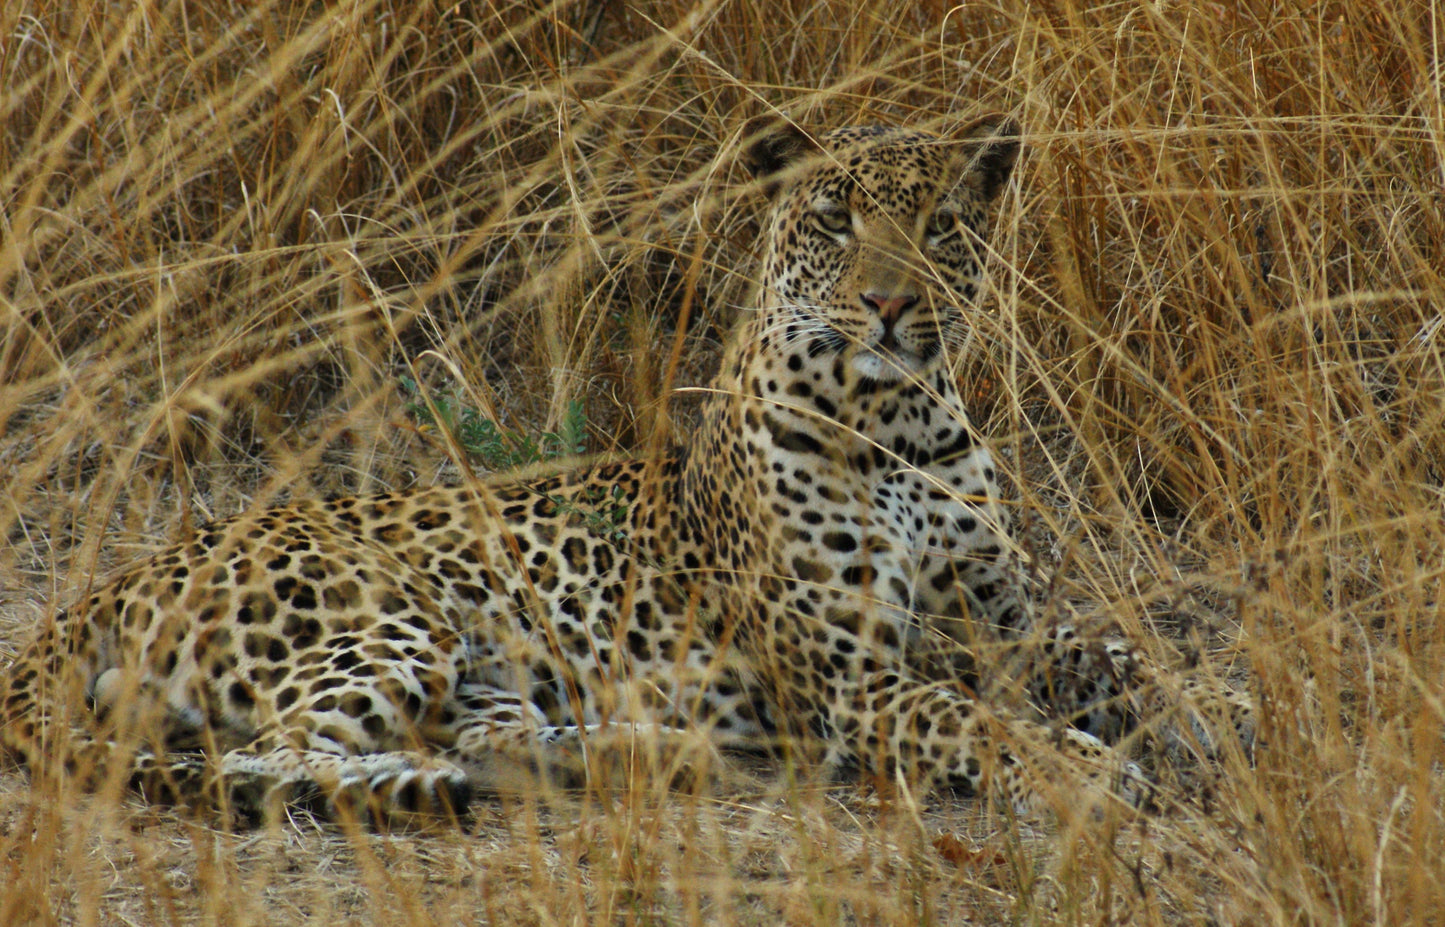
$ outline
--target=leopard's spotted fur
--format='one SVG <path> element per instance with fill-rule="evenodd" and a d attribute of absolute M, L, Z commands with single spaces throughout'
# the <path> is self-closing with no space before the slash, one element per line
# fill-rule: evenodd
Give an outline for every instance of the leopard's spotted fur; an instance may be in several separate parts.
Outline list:
<path fill-rule="evenodd" d="M 1072 629 L 1051 630 L 1013 662 L 995 665 L 980 657 L 979 641 L 1040 638 L 1009 564 L 1010 546 L 990 453 L 969 425 L 944 356 L 978 287 L 987 211 L 1011 173 L 1018 145 L 1011 126 L 989 119 L 947 137 L 891 128 L 838 129 L 815 139 L 791 127 L 757 135 L 745 158 L 772 198 L 758 301 L 734 334 L 692 440 L 670 455 L 470 485 L 287 505 L 226 520 L 132 568 L 49 624 L 5 674 L 0 740 L 37 774 L 130 775 L 154 793 L 205 793 L 253 811 L 306 794 L 389 817 L 417 810 L 461 810 L 491 759 L 570 756 L 631 722 L 661 733 L 702 729 L 715 743 L 756 744 L 795 734 L 821 740 L 833 759 L 924 785 L 960 786 L 1029 805 L 1045 779 L 1084 784 L 1123 778 L 1122 795 L 1138 797 L 1139 771 L 1082 728 L 1120 733 L 1155 675 L 1122 641 L 1075 640 Z M 1023 690 L 1077 725 L 1055 730 L 1027 711 L 979 698 L 1023 672 Z"/>

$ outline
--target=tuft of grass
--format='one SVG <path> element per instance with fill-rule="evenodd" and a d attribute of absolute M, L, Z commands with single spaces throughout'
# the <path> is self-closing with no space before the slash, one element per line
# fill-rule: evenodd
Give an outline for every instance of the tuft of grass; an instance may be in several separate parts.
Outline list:
<path fill-rule="evenodd" d="M 1412 0 L 1352 4 L 1208 2 L 858 4 L 744 0 L 518 3 L 346 0 L 332 4 L 19 0 L 0 6 L 0 483 L 0 655 L 121 564 L 224 514 L 291 495 L 429 484 L 468 462 L 412 425 L 419 394 L 448 426 L 509 422 L 479 445 L 548 454 L 581 446 L 581 408 L 595 450 L 637 454 L 667 444 L 690 425 L 693 401 L 673 388 L 706 382 L 727 326 L 749 300 L 758 208 L 732 158 L 745 119 L 777 109 L 812 127 L 873 121 L 941 128 L 990 109 L 1013 113 L 1028 136 L 1018 180 L 1000 210 L 987 293 L 958 369 L 1015 485 L 1039 590 L 1054 613 L 1123 624 L 1166 662 L 1192 663 L 1246 682 L 1262 706 L 1262 749 L 1175 789 L 1195 797 L 1140 825 L 1093 819 L 1032 831 L 965 800 L 875 802 L 810 781 L 804 761 L 710 789 L 674 790 L 646 776 L 617 791 L 497 801 L 467 834 L 352 835 L 297 819 L 268 832 L 238 834 L 115 794 L 84 797 L 0 774 L 0 923 L 1034 923 L 1426 924 L 1445 909 L 1441 585 L 1445 572 L 1445 97 L 1441 8 Z"/>

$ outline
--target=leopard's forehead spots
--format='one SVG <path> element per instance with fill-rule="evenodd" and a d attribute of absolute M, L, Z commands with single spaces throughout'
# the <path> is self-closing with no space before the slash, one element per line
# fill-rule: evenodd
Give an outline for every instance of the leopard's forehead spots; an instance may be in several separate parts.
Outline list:
<path fill-rule="evenodd" d="M 873 128 L 840 130 L 824 135 L 820 140 L 830 156 L 819 160 L 817 165 L 797 182 L 794 189 L 818 199 L 830 198 L 854 208 L 866 208 L 871 205 L 889 212 L 915 211 L 927 208 L 933 200 L 952 192 L 948 163 L 952 153 L 950 144 L 923 133 Z M 950 189 L 940 189 L 946 183 L 950 183 Z"/>

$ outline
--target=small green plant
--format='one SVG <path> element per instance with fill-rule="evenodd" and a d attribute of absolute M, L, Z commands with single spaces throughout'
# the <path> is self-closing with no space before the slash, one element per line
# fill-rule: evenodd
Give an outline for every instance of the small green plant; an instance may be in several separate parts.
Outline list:
<path fill-rule="evenodd" d="M 535 438 L 523 432 L 504 428 L 453 394 L 433 393 L 430 403 L 421 398 L 418 384 L 409 377 L 401 377 L 400 386 L 405 395 L 418 397 L 404 407 L 421 424 L 442 427 L 470 457 L 474 457 L 488 470 L 504 470 L 583 453 L 586 445 L 587 420 L 583 403 L 576 400 L 569 402 L 558 431 L 542 433 Z"/>
<path fill-rule="evenodd" d="M 614 484 L 609 492 L 599 487 L 591 489 L 578 496 L 576 501 L 550 496 L 546 496 L 563 513 L 580 516 L 590 532 L 604 539 L 615 542 L 624 541 L 627 536 L 629 500 L 624 488 Z"/>

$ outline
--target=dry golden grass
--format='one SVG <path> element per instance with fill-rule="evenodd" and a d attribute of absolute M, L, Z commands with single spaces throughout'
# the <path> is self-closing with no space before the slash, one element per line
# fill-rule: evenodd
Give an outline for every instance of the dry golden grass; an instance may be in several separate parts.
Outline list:
<path fill-rule="evenodd" d="M 1029 135 L 1020 179 L 1001 208 L 990 297 L 960 371 L 1013 470 L 1049 607 L 1101 612 L 1150 637 L 1161 658 L 1202 659 L 1245 678 L 1263 708 L 1258 762 L 1227 762 L 1202 801 L 1143 822 L 1089 821 L 1033 832 L 966 801 L 872 808 L 856 789 L 828 790 L 768 769 L 701 797 L 647 780 L 617 792 L 484 806 L 471 833 L 367 836 L 301 821 L 236 835 L 116 796 L 87 799 L 0 776 L 0 924 L 780 923 L 1437 923 L 1445 905 L 1441 579 L 1445 569 L 1445 92 L 1445 7 L 1413 0 L 1342 3 L 839 3 L 727 0 L 504 4 L 377 0 L 331 4 L 18 0 L 0 8 L 0 525 L 0 650 L 12 651 L 35 623 L 122 563 L 209 519 L 290 494 L 428 484 L 457 468 L 447 448 L 406 414 L 402 377 L 451 393 L 525 432 L 553 428 L 572 400 L 586 404 L 592 450 L 635 451 L 685 425 L 692 406 L 670 389 L 704 382 L 727 324 L 748 294 L 758 204 L 739 193 L 731 146 L 744 119 L 777 108 L 812 126 L 865 122 L 947 125 L 986 109 L 1014 112 Z"/>

